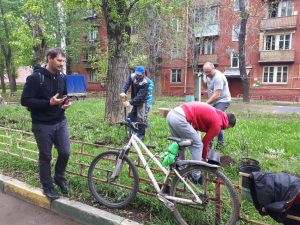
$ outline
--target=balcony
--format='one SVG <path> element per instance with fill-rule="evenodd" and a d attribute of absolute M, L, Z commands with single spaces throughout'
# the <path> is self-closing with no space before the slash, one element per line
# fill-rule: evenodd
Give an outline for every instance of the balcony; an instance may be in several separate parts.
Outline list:
<path fill-rule="evenodd" d="M 218 24 L 211 24 L 213 25 L 208 25 L 204 27 L 199 26 L 195 26 L 194 30 L 195 34 L 195 37 L 206 37 L 215 36 L 219 36 L 220 32 L 220 28 Z"/>
<path fill-rule="evenodd" d="M 90 10 L 86 11 L 86 12 L 82 18 L 83 19 L 93 19 L 97 17 L 97 15 L 95 10 Z"/>
<path fill-rule="evenodd" d="M 211 54 L 209 55 L 200 55 L 198 59 L 198 64 L 202 65 L 206 62 L 210 62 L 214 64 L 218 64 L 217 55 L 215 54 Z"/>
<path fill-rule="evenodd" d="M 260 29 L 265 31 L 268 30 L 288 29 L 296 29 L 297 25 L 297 16 L 290 16 L 286 17 L 281 17 L 271 18 L 265 19 L 261 21 Z"/>
<path fill-rule="evenodd" d="M 259 62 L 261 63 L 266 62 L 294 62 L 295 58 L 295 50 L 275 50 L 273 51 L 260 51 L 260 58 Z"/>
<path fill-rule="evenodd" d="M 205 1 L 198 1 L 197 3 L 197 7 L 202 8 L 213 6 L 219 5 L 221 1 L 219 0 L 207 0 Z"/>

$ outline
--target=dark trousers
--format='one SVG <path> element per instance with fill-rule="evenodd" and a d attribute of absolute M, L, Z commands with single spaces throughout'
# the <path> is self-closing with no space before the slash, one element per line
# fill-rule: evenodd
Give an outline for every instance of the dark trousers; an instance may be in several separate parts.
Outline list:
<path fill-rule="evenodd" d="M 142 124 L 138 127 L 137 135 L 142 141 L 145 135 L 145 130 L 147 126 L 146 106 L 146 105 L 144 102 L 142 105 L 138 106 L 133 106 L 132 110 L 131 111 L 128 115 L 128 118 L 130 118 L 130 120 L 134 122 L 138 122 Z"/>
<path fill-rule="evenodd" d="M 67 119 L 66 119 L 54 125 L 32 124 L 32 130 L 34 134 L 38 147 L 39 151 L 39 174 L 41 183 L 44 188 L 48 188 L 53 187 L 53 183 L 51 175 L 51 165 L 52 153 L 51 155 L 53 144 L 58 151 L 58 156 L 55 167 L 55 172 L 54 179 L 58 181 L 58 182 L 64 180 L 64 175 L 65 171 L 68 161 L 70 153 L 70 141 L 68 129 L 67 124 Z"/>

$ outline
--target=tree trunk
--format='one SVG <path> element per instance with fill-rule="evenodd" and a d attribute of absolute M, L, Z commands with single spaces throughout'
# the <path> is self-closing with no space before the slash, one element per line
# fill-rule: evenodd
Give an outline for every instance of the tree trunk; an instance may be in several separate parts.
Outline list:
<path fill-rule="evenodd" d="M 27 24 L 30 28 L 30 31 L 31 29 L 33 39 L 40 40 L 40 42 L 34 45 L 33 48 L 33 57 L 32 66 L 34 66 L 38 64 L 40 64 L 45 61 L 46 47 L 47 49 L 46 43 L 46 39 L 44 35 L 44 32 L 41 26 L 41 20 L 42 22 L 41 15 L 34 15 L 30 13 L 29 12 L 26 16 L 28 17 L 27 22 L 28 20 Z"/>
<path fill-rule="evenodd" d="M 17 88 L 16 87 L 16 83 L 13 67 L 12 55 L 12 51 L 10 46 L 8 42 L 10 36 L 9 32 L 8 25 L 5 19 L 3 19 L 2 24 L 3 22 L 3 28 L 5 36 L 5 40 L 1 39 L 1 36 L 0 39 L 2 52 L 5 60 L 6 71 L 8 76 L 10 88 L 11 93 L 12 92 L 16 92 Z M 5 14 L 4 13 L 3 9 L 1 6 L 0 8 L 1 17 L 4 18 Z M 2 3 L 0 0 L 0 7 Z"/>
<path fill-rule="evenodd" d="M 111 123 L 114 123 L 118 122 L 124 118 L 123 113 L 123 106 L 119 95 L 122 91 L 122 87 L 125 81 L 128 77 L 130 73 L 128 63 L 128 59 L 126 55 L 126 47 L 130 40 L 130 27 L 128 23 L 128 18 L 131 10 L 134 6 L 138 0 L 135 0 L 131 3 L 129 8 L 126 8 L 126 1 L 118 1 L 118 4 L 114 5 L 115 6 L 109 4 L 109 1 L 103 0 L 102 3 L 102 10 L 105 20 L 107 30 L 108 44 L 108 63 L 107 86 L 107 92 L 105 110 L 105 119 Z M 119 16 L 119 18 L 115 18 L 116 12 Z"/>
<path fill-rule="evenodd" d="M 0 63 L 0 75 L 1 85 L 2 93 L 6 93 L 6 89 L 4 79 L 4 65 L 2 61 Z"/>
<path fill-rule="evenodd" d="M 240 76 L 242 81 L 243 95 L 243 102 L 250 102 L 249 93 L 249 84 L 248 77 L 246 69 L 245 49 L 245 47 L 246 29 L 248 18 L 249 18 L 249 14 L 246 9 L 245 1 L 243 0 L 239 0 L 239 4 L 241 13 L 240 12 L 241 20 L 240 26 L 239 41 L 239 64 Z"/>
<path fill-rule="evenodd" d="M 149 57 L 148 66 L 150 74 L 150 80 L 151 78 L 154 84 L 154 96 L 161 96 L 162 92 L 161 93 L 162 88 L 161 84 L 162 62 L 162 55 L 161 48 L 162 50 L 161 42 L 162 44 L 161 37 L 161 20 L 158 15 L 156 15 L 155 9 L 152 5 L 147 8 L 147 14 L 148 36 L 147 34 L 148 39 Z"/>
<path fill-rule="evenodd" d="M 122 92 L 122 88 L 125 80 L 129 75 L 129 70 L 128 61 L 127 57 L 123 56 L 124 57 L 119 57 L 111 58 L 109 61 L 108 71 L 107 86 L 107 92 L 105 110 L 105 119 L 111 123 L 114 123 L 119 122 L 124 119 L 123 105 L 121 104 L 120 93 Z"/>
<path fill-rule="evenodd" d="M 150 75 L 150 79 L 153 81 L 154 85 L 154 96 L 161 96 L 162 94 L 161 76 L 162 70 L 162 57 L 154 53 L 157 50 L 153 49 L 150 45 L 149 52 L 149 61 L 148 66 Z"/>

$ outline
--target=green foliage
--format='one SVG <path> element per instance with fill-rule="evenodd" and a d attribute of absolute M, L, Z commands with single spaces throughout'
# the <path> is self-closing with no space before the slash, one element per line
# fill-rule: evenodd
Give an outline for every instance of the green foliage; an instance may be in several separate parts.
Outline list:
<path fill-rule="evenodd" d="M 226 146 L 222 150 L 220 154 L 230 156 L 236 161 L 228 167 L 220 168 L 236 185 L 238 181 L 239 162 L 242 157 L 248 157 L 253 158 L 259 161 L 263 171 L 270 171 L 274 172 L 285 171 L 292 174 L 300 174 L 299 164 L 300 156 L 300 151 L 298 143 L 299 138 L 300 116 L 296 114 L 281 114 L 245 112 L 242 113 L 237 111 L 236 115 L 238 119 L 236 126 L 225 131 L 225 136 Z M 82 101 L 75 101 L 70 109 L 66 110 L 70 128 L 70 134 L 72 138 L 92 143 L 96 142 L 100 142 L 110 146 L 115 146 L 119 147 L 124 144 L 125 130 L 117 125 L 113 125 L 108 123 L 103 120 L 105 99 L 90 99 Z M 180 104 L 185 99 L 181 98 L 163 97 L 156 100 L 153 113 L 149 118 L 149 127 L 146 132 L 145 143 L 158 146 L 153 151 L 159 154 L 166 150 L 170 143 L 166 140 L 170 135 L 165 119 L 156 113 L 157 109 L 161 107 L 174 107 Z M 24 107 L 7 105 L 0 107 L 0 120 L 2 126 L 30 131 L 31 127 L 31 120 L 28 112 Z M 149 216 L 152 220 L 151 224 L 174 224 L 168 211 L 163 208 L 162 204 L 151 197 L 139 195 L 137 200 L 133 203 L 132 207 L 149 212 Z M 36 165 L 29 162 L 21 163 L 21 160 L 1 154 L 0 161 L 0 170 L 8 172 L 15 171 L 19 171 L 18 174 L 31 184 L 35 185 L 39 184 L 36 172 Z M 93 200 L 88 191 L 85 178 L 71 176 L 67 178 L 71 181 L 72 189 L 69 196 L 94 205 Z M 253 218 L 261 219 L 251 204 L 243 201 L 243 213 Z M 26 176 L 21 171 L 31 171 L 32 176 Z M 150 187 L 143 184 L 140 188 L 147 191 Z M 265 217 L 264 221 L 270 225 L 273 221 Z M 91 154 L 97 154 L 97 149 L 91 150 Z M 141 176 L 146 176 L 142 172 Z"/>

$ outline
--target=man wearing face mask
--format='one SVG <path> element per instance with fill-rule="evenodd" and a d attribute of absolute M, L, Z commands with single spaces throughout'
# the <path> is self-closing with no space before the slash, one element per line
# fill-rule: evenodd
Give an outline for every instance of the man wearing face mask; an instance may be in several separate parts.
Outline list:
<path fill-rule="evenodd" d="M 133 106 L 131 111 L 128 116 L 128 117 L 131 121 L 135 121 L 144 124 L 139 126 L 139 131 L 138 129 L 137 136 L 141 139 L 143 139 L 145 135 L 146 123 L 146 103 L 148 95 L 148 91 L 149 83 L 146 77 L 145 76 L 145 70 L 143 66 L 138 66 L 135 68 L 135 72 L 130 75 L 123 87 L 122 92 L 120 95 L 123 99 L 127 97 L 126 93 L 129 89 L 131 86 L 131 99 L 132 100 L 128 101 L 127 100 L 123 102 L 124 106 L 127 107 L 131 104 Z"/>

